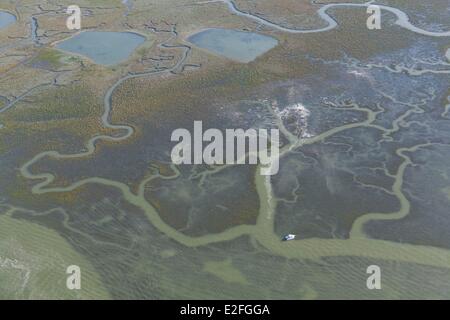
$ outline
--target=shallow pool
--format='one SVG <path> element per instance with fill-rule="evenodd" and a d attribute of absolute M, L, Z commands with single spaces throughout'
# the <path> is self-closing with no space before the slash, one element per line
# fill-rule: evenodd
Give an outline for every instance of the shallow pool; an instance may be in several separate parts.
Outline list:
<path fill-rule="evenodd" d="M 4 11 L 0 11 L 0 29 L 6 28 L 8 26 L 12 24 L 16 21 L 16 17 L 12 14 Z"/>
<path fill-rule="evenodd" d="M 112 32 L 90 31 L 80 32 L 79 34 L 57 44 L 57 48 L 66 51 L 82 55 L 91 59 L 96 63 L 104 65 L 112 65 L 117 64 L 126 60 L 138 46 L 142 44 L 146 39 L 145 37 L 131 32 Z"/>
<path fill-rule="evenodd" d="M 256 33 L 225 29 L 213 28 L 204 30 L 189 37 L 188 41 L 199 47 L 228 58 L 239 62 L 246 63 L 252 61 L 277 45 L 278 41 L 274 38 Z"/>

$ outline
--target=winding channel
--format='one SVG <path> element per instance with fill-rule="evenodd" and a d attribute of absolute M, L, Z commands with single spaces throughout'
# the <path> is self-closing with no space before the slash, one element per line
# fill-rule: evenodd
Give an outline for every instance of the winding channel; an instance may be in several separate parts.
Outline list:
<path fill-rule="evenodd" d="M 213 0 L 209 1 L 198 2 L 197 4 L 201 4 L 216 3 L 220 2 L 226 4 L 231 13 L 253 20 L 263 25 L 280 31 L 295 34 L 300 34 L 315 33 L 329 31 L 339 26 L 338 23 L 327 13 L 328 9 L 338 7 L 348 7 L 367 8 L 372 5 L 376 5 L 381 9 L 392 13 L 397 16 L 396 24 L 415 33 L 427 36 L 438 37 L 450 37 L 450 31 L 444 32 L 434 32 L 425 30 L 417 27 L 410 23 L 408 15 L 399 9 L 389 6 L 376 4 L 372 1 L 360 4 L 350 3 L 332 3 L 322 6 L 317 12 L 321 19 L 322 19 L 327 23 L 326 27 L 315 29 L 297 29 L 285 27 L 260 17 L 239 9 L 233 0 Z"/>
<path fill-rule="evenodd" d="M 306 259 L 319 259 L 332 256 L 355 256 L 415 263 L 446 268 L 450 265 L 450 251 L 434 247 L 414 245 L 367 238 L 362 231 L 363 224 L 369 220 L 378 218 L 378 214 L 368 214 L 361 217 L 355 222 L 349 239 L 320 239 L 316 238 L 282 243 L 274 232 L 274 211 L 276 200 L 272 191 L 270 181 L 258 171 L 255 176 L 255 182 L 260 202 L 260 212 L 255 225 L 241 225 L 228 229 L 222 233 L 193 237 L 183 234 L 164 222 L 160 217 L 157 211 L 144 197 L 145 185 L 150 179 L 141 182 L 137 193 L 133 193 L 127 185 L 121 182 L 98 177 L 92 177 L 78 181 L 69 186 L 45 188 L 56 178 L 50 173 L 33 174 L 28 170 L 32 165 L 47 156 L 62 159 L 87 156 L 95 152 L 95 143 L 100 140 L 121 141 L 131 136 L 134 131 L 132 127 L 125 125 L 115 125 L 109 122 L 112 105 L 111 97 L 117 87 L 129 79 L 176 71 L 182 67 L 191 49 L 186 46 L 178 46 L 185 48 L 183 56 L 175 66 L 169 69 L 138 74 L 130 74 L 118 80 L 107 92 L 104 98 L 104 112 L 101 118 L 104 127 L 116 130 L 122 130 L 126 132 L 119 136 L 98 135 L 90 139 L 87 144 L 87 151 L 75 154 L 61 154 L 55 151 L 46 151 L 37 155 L 22 166 L 20 172 L 25 178 L 43 180 L 32 187 L 32 194 L 69 192 L 87 184 L 98 184 L 120 190 L 126 200 L 142 209 L 152 224 L 160 231 L 172 239 L 188 247 L 204 246 L 213 243 L 232 240 L 242 236 L 249 236 L 255 239 L 268 250 L 275 254 L 289 258 Z M 311 30 L 300 30 L 287 28 L 240 10 L 232 0 L 215 0 L 196 3 L 201 4 L 219 2 L 226 3 L 231 13 L 251 19 L 269 27 L 285 32 L 302 34 L 328 31 L 339 25 L 327 14 L 327 10 L 333 7 L 368 7 L 372 2 L 363 4 L 343 3 L 325 5 L 318 10 L 318 14 L 329 23 L 327 27 Z M 320 141 L 336 133 L 357 127 L 370 127 L 376 116 L 377 112 L 355 106 L 354 110 L 366 113 L 367 117 L 365 121 L 337 127 L 311 138 L 299 139 L 289 135 L 289 145 L 281 150 L 280 157 L 294 148 Z M 401 203 L 401 209 L 397 214 L 393 214 L 392 219 L 405 216 L 409 210 L 409 201 L 402 194 L 401 189 L 404 170 L 410 163 L 410 159 L 402 153 L 412 149 L 399 149 L 397 152 L 404 160 L 395 177 L 394 191 Z M 437 37 L 450 37 L 450 32 L 431 32 L 413 26 L 404 12 L 396 8 L 380 5 L 381 8 L 395 14 L 398 19 L 397 24 L 413 32 L 423 35 Z M 414 147 L 419 148 L 428 146 L 428 144 Z M 161 45 L 168 49 L 166 44 Z"/>

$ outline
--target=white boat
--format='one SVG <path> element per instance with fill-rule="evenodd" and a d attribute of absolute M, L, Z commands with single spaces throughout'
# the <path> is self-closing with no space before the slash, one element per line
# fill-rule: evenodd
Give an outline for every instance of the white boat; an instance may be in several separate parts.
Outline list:
<path fill-rule="evenodd" d="M 282 241 L 289 241 L 294 240 L 296 236 L 292 234 L 289 234 L 285 235 L 282 239 Z"/>

